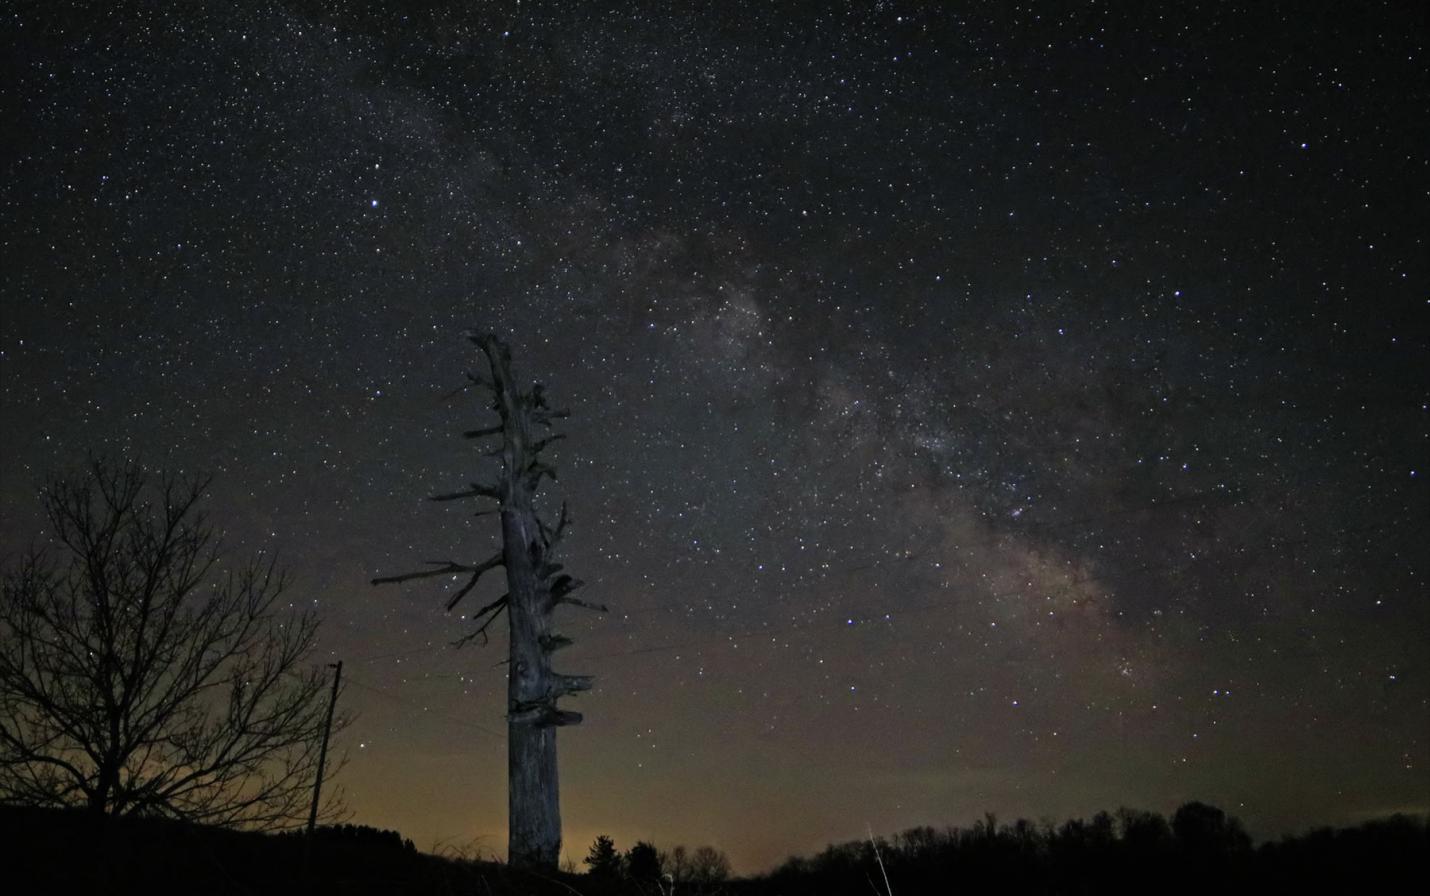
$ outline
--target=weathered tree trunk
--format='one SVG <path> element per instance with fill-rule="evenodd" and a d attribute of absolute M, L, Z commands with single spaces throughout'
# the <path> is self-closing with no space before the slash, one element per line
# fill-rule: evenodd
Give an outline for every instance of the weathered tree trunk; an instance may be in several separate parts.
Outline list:
<path fill-rule="evenodd" d="M 500 415 L 501 425 L 467 431 L 467 438 L 501 437 L 501 446 L 486 453 L 502 461 L 501 481 L 493 484 L 472 483 L 468 490 L 435 496 L 435 501 L 485 497 L 499 502 L 503 543 L 501 553 L 475 565 L 433 560 L 433 569 L 373 580 L 379 583 L 471 572 L 471 579 L 448 604 L 449 610 L 473 589 L 481 575 L 498 565 L 505 567 L 508 593 L 478 610 L 472 618 L 482 624 L 469 638 L 481 635 L 504 609 L 508 614 L 510 639 L 508 674 L 509 864 L 518 867 L 554 869 L 559 861 L 561 838 L 555 727 L 581 722 L 580 714 L 556 708 L 558 698 L 591 688 L 591 677 L 553 673 L 549 654 L 571 642 L 551 630 L 552 614 L 558 603 L 569 603 L 604 611 L 604 607 L 569 597 L 583 583 L 559 572 L 563 568 L 552 559 L 567 522 L 564 504 L 556 524 L 548 526 L 535 511 L 535 496 L 543 477 L 555 478 L 555 471 L 539 459 L 539 451 L 561 435 L 546 435 L 553 421 L 567 414 L 548 407 L 540 384 L 523 393 L 511 380 L 509 350 L 503 342 L 489 334 L 468 334 L 488 360 L 490 379 L 471 372 L 469 379 L 493 394 L 492 408 Z"/>
<path fill-rule="evenodd" d="M 508 674 L 509 862 L 515 866 L 555 868 L 559 861 L 561 837 L 555 726 L 580 723 L 580 714 L 556 709 L 555 701 L 562 695 L 589 688 L 590 678 L 553 675 L 548 655 L 556 648 L 551 631 L 551 618 L 556 602 L 550 579 L 561 568 L 548 557 L 564 523 L 564 512 L 555 530 L 546 528 L 534 511 L 534 494 L 543 476 L 555 474 L 536 457 L 541 446 L 532 431 L 558 414 L 547 409 L 540 386 L 523 395 L 511 382 L 509 349 L 492 335 L 473 337 L 488 358 L 496 409 L 501 417 L 503 477 L 500 484 L 503 543 L 502 561 L 506 571 L 510 645 Z"/>
<path fill-rule="evenodd" d="M 517 394 L 510 387 L 504 345 L 481 343 L 488 353 L 504 428 L 502 502 L 503 561 L 508 585 L 509 650 L 508 681 L 509 845 L 508 862 L 515 866 L 555 868 L 560 860 L 561 832 L 555 731 L 536 709 L 548 704 L 550 666 L 547 653 L 540 648 L 550 630 L 550 595 L 535 565 L 543 552 L 531 491 L 520 472 L 528 465 L 529 422 Z"/>
<path fill-rule="evenodd" d="M 509 794 L 509 826 L 508 861 L 514 867 L 551 869 L 558 866 L 562 838 L 560 813 L 555 729 L 530 723 L 510 723 L 508 738 Z"/>

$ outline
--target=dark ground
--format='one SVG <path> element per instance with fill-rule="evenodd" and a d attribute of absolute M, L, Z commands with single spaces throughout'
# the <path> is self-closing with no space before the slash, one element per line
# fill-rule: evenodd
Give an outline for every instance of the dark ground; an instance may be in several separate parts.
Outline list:
<path fill-rule="evenodd" d="M 1346 829 L 1324 829 L 1254 848 L 1239 827 L 1209 806 L 1205 814 L 1168 821 L 1151 813 L 1105 814 L 1053 828 L 1021 821 L 999 826 L 990 819 L 965 830 L 918 828 L 879 842 L 880 868 L 868 841 L 831 846 L 815 857 L 792 859 L 770 874 L 753 879 L 676 884 L 681 896 L 777 896 L 885 893 L 885 886 L 898 896 L 958 891 L 1051 894 L 1166 893 L 1418 893 L 1430 877 L 1430 822 L 1401 816 Z M 99 821 L 81 812 L 0 807 L 4 890 L 11 893 L 394 894 L 511 894 L 600 896 L 662 892 L 656 882 L 555 873 L 547 878 L 514 871 L 500 864 L 421 854 L 396 832 L 349 825 L 319 829 L 305 867 L 302 837 L 236 832 L 153 819 Z"/>
<path fill-rule="evenodd" d="M 499 863 L 452 859 L 419 852 L 395 832 L 360 826 L 320 827 L 304 869 L 304 844 L 302 836 L 231 831 L 156 819 L 124 819 L 101 822 L 83 813 L 0 807 L 0 831 L 8 866 L 0 889 L 10 893 L 283 894 L 494 894 L 517 893 L 570 895 L 570 889 L 558 882 L 520 874 Z"/>

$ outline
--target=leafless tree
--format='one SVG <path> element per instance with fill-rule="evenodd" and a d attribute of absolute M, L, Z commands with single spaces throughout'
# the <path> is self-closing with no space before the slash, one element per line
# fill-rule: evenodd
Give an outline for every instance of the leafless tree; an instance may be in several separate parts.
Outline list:
<path fill-rule="evenodd" d="M 225 562 L 213 529 L 198 507 L 209 480 L 153 477 L 136 465 L 92 461 L 84 474 L 51 477 L 40 495 L 49 523 L 48 542 L 6 565 L 0 609 L 0 801 L 13 804 L 86 807 L 95 814 L 163 816 L 210 824 L 272 829 L 306 818 L 327 704 L 323 669 L 306 664 L 318 623 L 311 613 L 281 613 L 286 581 L 271 561 Z"/>
<path fill-rule="evenodd" d="M 695 882 L 709 884 L 719 884 L 728 879 L 731 873 L 731 863 L 724 852 L 708 845 L 698 847 L 691 856 L 690 865 L 690 879 Z"/>
<path fill-rule="evenodd" d="M 541 383 L 524 390 L 512 378 L 509 346 L 493 335 L 473 332 L 466 335 L 485 357 L 487 371 L 467 374 L 499 421 L 464 433 L 465 438 L 496 440 L 484 454 L 501 462 L 495 481 L 474 482 L 460 491 L 433 496 L 432 501 L 493 500 L 497 508 L 479 513 L 500 515 L 502 545 L 481 561 L 432 560 L 420 571 L 373 579 L 375 585 L 438 577 L 467 576 L 467 581 L 446 604 L 449 611 L 473 590 L 482 576 L 498 567 L 504 567 L 507 592 L 471 614 L 477 626 L 463 641 L 487 637 L 488 628 L 505 612 L 509 623 L 508 700 L 509 862 L 517 868 L 556 869 L 560 853 L 561 835 L 555 728 L 582 722 L 581 714 L 557 707 L 557 699 L 592 688 L 591 676 L 559 674 L 551 669 L 551 654 L 572 642 L 553 630 L 553 611 L 562 604 L 603 611 L 607 608 L 572 596 L 583 583 L 564 572 L 555 558 L 569 521 L 564 503 L 553 521 L 542 520 L 534 501 L 544 478 L 555 479 L 555 469 L 541 457 L 542 450 L 563 436 L 549 430 L 568 413 L 549 406 Z"/>
<path fill-rule="evenodd" d="M 671 890 L 706 894 L 719 892 L 731 874 L 731 866 L 728 856 L 722 851 L 712 846 L 699 846 L 692 852 L 683 845 L 677 845 L 670 850 L 659 852 L 660 867 Z"/>

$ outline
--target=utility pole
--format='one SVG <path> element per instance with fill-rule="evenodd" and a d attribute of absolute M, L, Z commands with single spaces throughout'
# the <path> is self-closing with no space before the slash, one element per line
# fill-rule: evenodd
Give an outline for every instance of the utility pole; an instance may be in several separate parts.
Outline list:
<path fill-rule="evenodd" d="M 314 833 L 320 801 L 320 793 L 335 706 L 342 672 L 342 660 L 330 665 L 335 671 L 323 737 L 321 744 L 313 797 L 307 828 L 307 835 L 310 840 Z"/>

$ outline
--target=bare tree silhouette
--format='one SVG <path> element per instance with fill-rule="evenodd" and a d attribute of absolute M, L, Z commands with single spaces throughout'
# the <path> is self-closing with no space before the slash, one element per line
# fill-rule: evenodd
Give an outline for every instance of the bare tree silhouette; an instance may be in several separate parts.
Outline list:
<path fill-rule="evenodd" d="M 305 818 L 327 709 L 323 670 L 304 668 L 318 625 L 313 614 L 278 614 L 286 583 L 270 559 L 233 565 L 222 558 L 213 529 L 197 507 L 210 480 L 151 477 L 138 466 L 91 461 L 84 475 L 51 477 L 42 492 L 52 548 L 31 550 L 5 571 L 0 606 L 0 801 L 10 804 L 86 807 L 95 814 L 167 816 L 202 823 L 270 829 Z"/>

